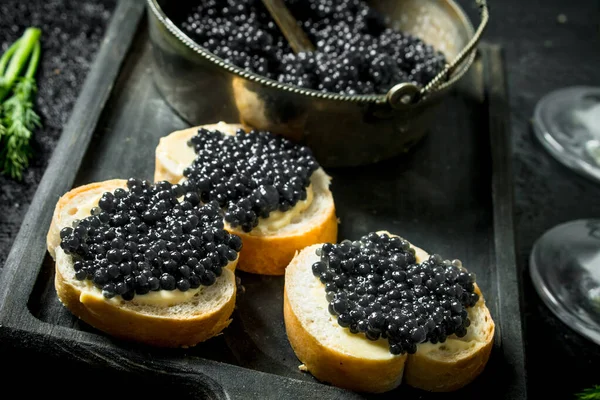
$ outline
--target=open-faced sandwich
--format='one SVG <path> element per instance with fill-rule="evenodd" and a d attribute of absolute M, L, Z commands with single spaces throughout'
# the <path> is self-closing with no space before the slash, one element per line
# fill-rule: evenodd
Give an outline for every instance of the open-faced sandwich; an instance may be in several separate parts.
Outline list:
<path fill-rule="evenodd" d="M 89 184 L 74 189 L 62 196 L 57 203 L 47 238 L 47 247 L 56 264 L 55 285 L 59 299 L 71 312 L 89 324 L 116 337 L 164 347 L 183 347 L 195 345 L 220 333 L 229 323 L 235 305 L 236 287 L 234 272 L 242 242 L 240 238 L 225 231 L 219 207 L 214 203 L 201 204 L 197 193 L 185 191 L 184 187 L 166 182 L 151 183 L 134 178 L 127 180 L 113 180 Z"/>
<path fill-rule="evenodd" d="M 238 125 L 220 123 L 177 131 L 161 139 L 156 151 L 155 181 L 166 180 L 198 192 L 202 202 L 215 201 L 224 209 L 225 230 L 242 238 L 243 245 L 238 268 L 248 272 L 271 275 L 282 275 L 296 252 L 309 245 L 325 242 L 335 242 L 337 238 L 337 222 L 333 198 L 329 188 L 330 178 L 319 166 L 310 149 L 266 132 L 246 132 Z"/>
<path fill-rule="evenodd" d="M 492 347 L 495 326 L 473 274 L 468 272 L 459 261 L 445 261 L 438 255 L 430 255 L 401 238 L 384 232 L 369 234 L 354 242 L 344 241 L 339 244 L 317 244 L 306 248 L 296 255 L 286 270 L 285 279 L 284 308 L 285 324 L 289 340 L 304 369 L 320 380 L 348 389 L 367 392 L 386 392 L 404 383 L 429 391 L 452 391 L 464 386 L 481 373 L 487 363 Z"/>

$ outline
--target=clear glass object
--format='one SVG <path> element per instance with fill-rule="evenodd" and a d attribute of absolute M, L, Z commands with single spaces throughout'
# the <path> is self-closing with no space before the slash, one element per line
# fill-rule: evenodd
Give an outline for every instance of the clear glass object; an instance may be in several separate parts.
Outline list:
<path fill-rule="evenodd" d="M 548 307 L 565 323 L 573 329 L 600 345 L 600 220 L 577 220 L 553 227 L 539 238 L 533 248 L 530 259 L 530 273 L 534 284 L 541 297 Z"/>
<path fill-rule="evenodd" d="M 551 92 L 540 100 L 536 107 L 533 120 L 534 132 L 536 136 L 542 144 L 559 162 L 576 171 L 600 182 L 600 87 L 570 87 Z"/>
<path fill-rule="evenodd" d="M 600 345 L 600 220 L 574 220 L 554 227 L 542 235 L 534 245 L 530 258 L 530 274 L 535 287 L 542 299 L 555 315 L 573 329 Z M 569 168 L 600 183 L 600 87 L 571 87 L 552 92 L 541 99 L 536 108 L 533 121 L 535 135 L 546 149 L 560 162 Z"/>

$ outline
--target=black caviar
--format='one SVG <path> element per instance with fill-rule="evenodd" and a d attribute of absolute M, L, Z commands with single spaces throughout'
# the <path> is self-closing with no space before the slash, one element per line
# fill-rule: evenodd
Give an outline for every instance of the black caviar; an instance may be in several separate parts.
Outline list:
<path fill-rule="evenodd" d="M 62 249 L 73 257 L 75 276 L 78 280 L 91 280 L 107 299 L 119 295 L 125 300 L 132 300 L 136 294 L 142 295 L 152 291 L 177 289 L 183 291 L 213 284 L 222 273 L 222 269 L 231 261 L 235 260 L 242 246 L 241 238 L 225 231 L 220 208 L 213 202 L 201 206 L 197 193 L 186 192 L 183 186 L 171 184 L 165 181 L 151 184 L 147 181 L 132 178 L 127 181 L 127 190 L 119 188 L 103 194 L 97 207 L 92 208 L 90 216 L 74 222 L 72 227 L 63 228 L 60 233 Z M 183 201 L 177 201 L 182 195 Z"/>
<path fill-rule="evenodd" d="M 226 135 L 219 131 L 200 128 L 197 134 L 189 140 L 188 145 L 193 147 L 197 155 L 195 161 L 183 171 L 188 180 L 181 184 L 187 191 L 199 193 L 199 199 L 204 202 L 215 201 L 226 210 L 224 220 L 234 227 L 240 226 L 247 233 L 257 226 L 260 218 L 266 218 L 274 211 L 288 211 L 300 201 L 306 200 L 311 175 L 319 166 L 309 148 L 295 144 L 286 139 L 267 132 L 252 131 L 248 133 L 240 129 L 233 135 Z"/>
<path fill-rule="evenodd" d="M 420 85 L 426 85 L 445 67 L 446 61 L 442 53 L 415 36 L 386 27 L 386 18 L 362 0 L 285 0 L 294 17 L 298 20 L 316 48 L 316 52 L 294 54 L 281 32 L 260 0 L 199 0 L 179 23 L 183 30 L 198 43 L 219 57 L 242 68 L 278 81 L 325 92 L 352 94 L 386 93 L 393 85 L 404 82 L 413 82 Z"/>
<path fill-rule="evenodd" d="M 376 340 L 381 337 L 388 339 L 390 352 L 394 354 L 416 353 L 417 344 L 427 341 L 434 343 L 443 342 L 452 334 L 462 337 L 466 335 L 470 322 L 466 308 L 474 306 L 480 298 L 474 291 L 475 275 L 464 270 L 459 261 L 443 261 L 439 255 L 433 255 L 419 264 L 409 243 L 401 238 L 384 234 L 371 233 L 354 242 L 344 241 L 339 244 L 326 244 L 316 250 L 321 260 L 312 265 L 313 274 L 325 285 L 326 297 L 329 303 L 329 312 L 336 317 L 340 326 L 349 328 L 352 333 L 364 333 L 369 340 Z"/>

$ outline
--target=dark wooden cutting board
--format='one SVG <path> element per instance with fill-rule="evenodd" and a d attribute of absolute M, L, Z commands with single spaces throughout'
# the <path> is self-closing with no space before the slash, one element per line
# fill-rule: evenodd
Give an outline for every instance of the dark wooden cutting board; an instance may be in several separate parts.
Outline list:
<path fill-rule="evenodd" d="M 441 106 L 429 135 L 407 155 L 366 167 L 327 170 L 333 177 L 332 188 L 341 222 L 339 238 L 355 238 L 374 230 L 385 229 L 410 238 L 413 242 L 448 257 L 459 258 L 476 273 L 497 327 L 494 350 L 488 367 L 474 383 L 455 393 L 434 396 L 405 387 L 379 396 L 365 396 L 321 384 L 310 375 L 297 370 L 299 363 L 286 339 L 282 315 L 283 278 L 238 273 L 246 290 L 238 299 L 233 324 L 219 336 L 190 350 L 160 350 L 115 340 L 77 320 L 59 302 L 53 287 L 54 266 L 45 249 L 45 237 L 57 198 L 74 186 L 104 179 L 134 176 L 151 179 L 154 167 L 154 150 L 161 136 L 190 125 L 177 116 L 160 97 L 152 81 L 152 57 L 141 1 L 121 1 L 73 112 L 54 153 L 0 277 L 0 346 L 14 366 L 27 363 L 26 371 L 50 382 L 57 373 L 70 382 L 72 389 L 97 387 L 97 393 L 144 396 L 167 393 L 182 397 L 249 399 L 254 398 L 408 398 L 479 398 L 526 399 L 519 289 L 514 254 L 510 149 L 507 131 L 508 115 L 501 49 L 485 44 L 471 72 Z M 199 124 L 230 118 L 233 110 L 223 110 L 221 115 L 207 115 Z"/>

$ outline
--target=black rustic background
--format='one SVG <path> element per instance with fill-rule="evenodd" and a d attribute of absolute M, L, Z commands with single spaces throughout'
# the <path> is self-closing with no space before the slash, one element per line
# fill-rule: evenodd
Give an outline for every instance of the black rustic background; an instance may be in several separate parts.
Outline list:
<path fill-rule="evenodd" d="M 555 318 L 541 302 L 532 287 L 527 270 L 529 253 L 534 240 L 547 229 L 559 223 L 577 218 L 600 217 L 600 186 L 575 175 L 558 164 L 544 152 L 532 137 L 530 119 L 537 100 L 550 90 L 571 85 L 600 85 L 600 3 L 594 0 L 491 0 L 491 21 L 485 40 L 501 44 L 505 47 L 512 117 L 518 261 L 524 272 L 523 277 L 526 351 L 531 398 L 538 398 L 548 389 L 552 390 L 553 398 L 573 398 L 573 393 L 587 386 L 600 383 L 600 349 L 571 330 Z M 11 245 L 87 73 L 117 0 L 29 0 L 1 0 L 0 5 L 0 44 L 2 51 L 31 24 L 43 29 L 43 58 L 38 76 L 39 88 L 37 106 L 45 126 L 36 132 L 34 145 L 35 157 L 22 182 L 14 182 L 0 175 L 0 267 L 4 264 Z M 468 9 L 468 2 L 460 1 Z"/>

